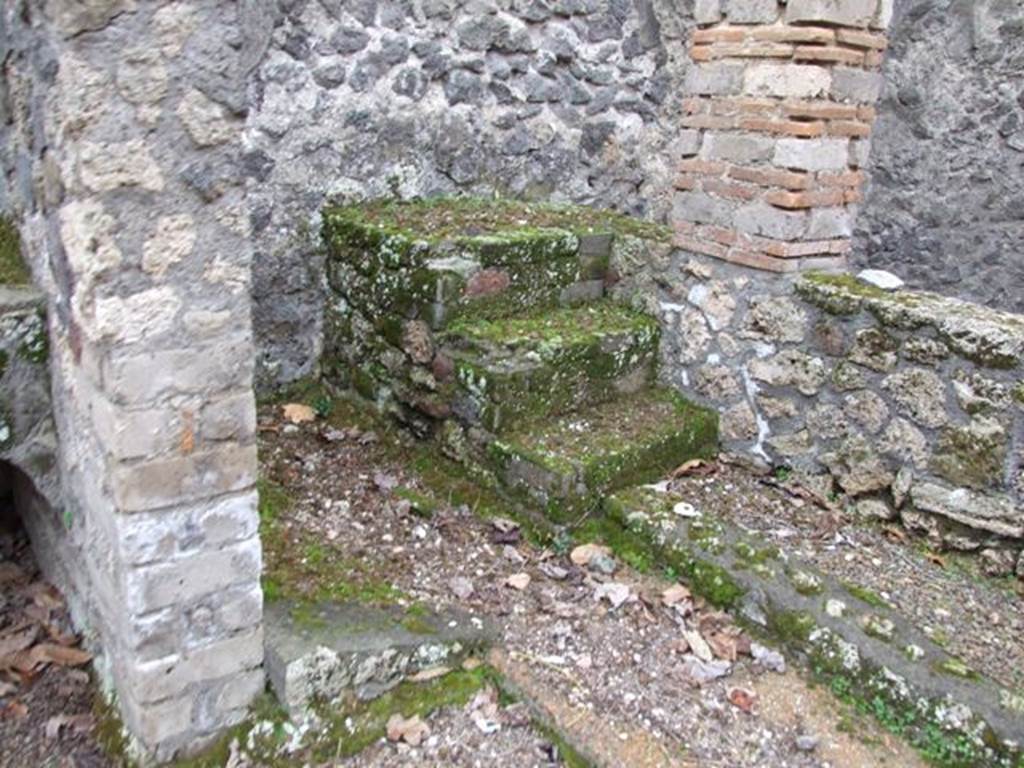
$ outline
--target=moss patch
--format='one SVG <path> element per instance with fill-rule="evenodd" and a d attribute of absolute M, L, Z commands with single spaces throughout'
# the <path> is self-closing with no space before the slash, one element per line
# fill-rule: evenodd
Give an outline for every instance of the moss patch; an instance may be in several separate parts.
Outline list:
<path fill-rule="evenodd" d="M 362 221 L 382 231 L 407 233 L 428 241 L 436 241 L 464 237 L 476 237 L 535 228 L 543 228 L 593 232 L 608 232 L 667 242 L 672 235 L 667 227 L 629 217 L 615 212 L 579 206 L 532 203 L 503 199 L 437 197 L 410 201 L 379 200 L 327 209 L 331 215 L 354 210 Z"/>
<path fill-rule="evenodd" d="M 12 221 L 7 216 L 0 216 L 0 284 L 13 285 L 28 285 L 31 281 L 31 275 L 22 258 L 20 238 L 17 230 Z"/>

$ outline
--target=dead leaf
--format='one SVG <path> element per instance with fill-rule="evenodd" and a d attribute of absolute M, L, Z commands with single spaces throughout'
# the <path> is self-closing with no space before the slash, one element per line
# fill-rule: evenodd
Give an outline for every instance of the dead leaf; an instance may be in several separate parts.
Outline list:
<path fill-rule="evenodd" d="M 505 585 L 520 591 L 525 590 L 529 585 L 531 581 L 530 575 L 524 572 L 510 575 L 505 581 Z"/>
<path fill-rule="evenodd" d="M 389 741 L 394 742 L 403 741 L 411 746 L 418 746 L 429 733 L 429 726 L 417 715 L 407 718 L 397 713 L 390 717 L 386 725 L 386 734 Z"/>
<path fill-rule="evenodd" d="M 282 406 L 282 412 L 285 419 L 294 424 L 300 424 L 314 421 L 316 417 L 315 411 L 310 406 L 299 403 L 289 403 Z"/>
<path fill-rule="evenodd" d="M 95 721 L 92 715 L 87 714 L 69 715 L 62 715 L 51 717 L 46 723 L 44 727 L 44 733 L 47 739 L 51 740 L 55 740 L 59 739 L 62 730 L 66 729 L 74 733 L 86 733 L 92 730 Z"/>
<path fill-rule="evenodd" d="M 903 542 L 907 541 L 907 534 L 903 529 L 896 526 L 888 525 L 883 527 L 884 535 L 892 541 Z"/>
<path fill-rule="evenodd" d="M 38 627 L 34 625 L 29 626 L 6 632 L 0 636 L 0 658 L 16 653 L 30 647 L 35 640 L 38 634 Z"/>
<path fill-rule="evenodd" d="M 72 648 L 51 643 L 43 643 L 33 647 L 29 654 L 36 663 L 51 663 L 63 666 L 80 666 L 90 661 L 93 657 L 91 653 L 77 648 Z"/>
<path fill-rule="evenodd" d="M 665 606 L 674 606 L 685 601 L 690 599 L 692 595 L 691 591 L 686 587 L 680 584 L 675 584 L 662 591 L 662 601 Z"/>
<path fill-rule="evenodd" d="M 702 661 L 707 662 L 712 662 L 714 655 L 711 648 L 699 632 L 691 630 L 684 630 L 683 635 L 691 650 L 696 657 Z"/>
<path fill-rule="evenodd" d="M 442 677 L 451 671 L 450 667 L 442 666 L 434 667 L 423 669 L 408 678 L 409 681 L 416 682 L 424 682 L 436 679 Z"/>
<path fill-rule="evenodd" d="M 756 699 L 756 694 L 750 690 L 738 687 L 730 689 L 727 696 L 730 703 L 731 703 L 742 711 L 749 714 L 753 710 Z"/>
<path fill-rule="evenodd" d="M 705 639 L 716 657 L 733 662 L 737 661 L 738 653 L 737 643 L 735 638 L 726 633 L 713 633 L 705 636 Z"/>
<path fill-rule="evenodd" d="M 670 473 L 671 479 L 676 479 L 687 476 L 704 476 L 713 474 L 718 471 L 718 467 L 715 463 L 706 461 L 701 459 L 693 459 L 685 462 Z"/>
<path fill-rule="evenodd" d="M 937 553 L 930 551 L 926 552 L 926 559 L 930 562 L 944 569 L 947 568 L 947 560 Z"/>
<path fill-rule="evenodd" d="M 570 554 L 570 559 L 576 566 L 587 567 L 594 558 L 604 557 L 606 558 L 611 557 L 611 550 L 609 547 L 593 543 L 588 543 L 575 547 Z"/>

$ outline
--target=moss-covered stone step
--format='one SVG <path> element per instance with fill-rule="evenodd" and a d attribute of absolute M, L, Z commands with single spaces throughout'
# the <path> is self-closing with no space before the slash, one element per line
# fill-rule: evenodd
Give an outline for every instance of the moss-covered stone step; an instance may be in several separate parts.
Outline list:
<path fill-rule="evenodd" d="M 454 410 L 468 422 L 477 423 L 494 432 L 507 432 L 528 419 L 555 415 L 598 404 L 647 387 L 654 379 L 660 330 L 655 319 L 607 300 L 574 308 L 536 311 L 518 317 L 496 320 L 468 320 L 455 322 L 445 334 L 443 351 L 452 359 L 459 387 Z"/>
<path fill-rule="evenodd" d="M 357 603 L 322 602 L 310 603 L 280 600 L 269 602 L 264 611 L 265 665 L 270 683 L 279 700 L 292 715 L 300 713 L 316 702 L 329 703 L 348 693 L 362 700 L 373 699 L 419 672 L 440 667 L 455 668 L 467 656 L 487 648 L 496 637 L 496 629 L 479 617 L 457 612 L 438 614 L 392 606 L 380 606 Z"/>
<path fill-rule="evenodd" d="M 753 627 L 807 662 L 811 673 L 844 699 L 873 714 L 941 765 L 1016 768 L 1024 764 L 1024 697 L 987 680 L 941 648 L 893 608 L 865 592 L 832 579 L 732 525 L 703 515 L 683 498 L 655 486 L 634 487 L 605 497 L 603 525 L 632 547 L 649 546 L 664 564 L 673 568 L 699 593 L 715 604 L 733 610 Z"/>
<path fill-rule="evenodd" d="M 543 507 L 550 518 L 560 522 L 599 503 L 602 494 L 632 484 L 653 481 L 689 459 L 710 457 L 717 451 L 718 417 L 713 411 L 694 405 L 672 390 L 653 388 L 562 416 L 526 422 L 514 431 L 491 442 L 488 447 L 489 461 L 506 487 Z"/>
<path fill-rule="evenodd" d="M 323 229 L 328 255 L 328 277 L 332 290 L 383 332 L 397 337 L 396 327 L 404 320 L 420 319 L 436 330 L 464 314 L 490 317 L 510 317 L 528 308 L 573 303 L 601 297 L 615 232 L 609 227 L 591 223 L 591 209 L 565 208 L 558 217 L 540 216 L 537 223 L 528 218 L 491 216 L 485 229 L 468 223 L 460 228 L 450 221 L 461 208 L 451 200 L 452 215 L 437 218 L 447 224 L 442 227 L 422 213 L 431 207 L 421 203 L 374 203 L 326 209 Z M 478 202 L 481 211 L 488 211 L 487 204 Z"/>

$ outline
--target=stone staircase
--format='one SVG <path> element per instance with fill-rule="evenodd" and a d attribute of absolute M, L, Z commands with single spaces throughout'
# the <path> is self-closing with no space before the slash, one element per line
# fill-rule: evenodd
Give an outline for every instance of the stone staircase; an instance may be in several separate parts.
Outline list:
<path fill-rule="evenodd" d="M 328 373 L 340 384 L 349 384 L 423 435 L 439 437 L 446 451 L 488 473 L 501 488 L 561 524 L 599 506 L 605 493 L 654 480 L 689 459 L 712 456 L 717 448 L 717 415 L 656 384 L 659 337 L 658 321 L 604 296 L 616 248 L 640 249 L 664 236 L 661 231 L 615 215 L 578 208 L 464 201 L 380 203 L 327 210 L 324 217 L 331 287 L 335 298 L 328 319 Z"/>

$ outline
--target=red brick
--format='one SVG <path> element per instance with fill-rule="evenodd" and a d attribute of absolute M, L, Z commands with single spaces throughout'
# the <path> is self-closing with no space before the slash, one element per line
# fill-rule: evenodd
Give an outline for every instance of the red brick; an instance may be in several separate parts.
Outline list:
<path fill-rule="evenodd" d="M 745 130 L 808 138 L 823 136 L 825 127 L 823 122 L 782 121 L 759 118 L 742 118 L 739 123 L 739 127 Z"/>
<path fill-rule="evenodd" d="M 736 231 L 722 227 L 710 225 L 700 225 L 697 229 L 698 236 L 702 239 L 716 242 L 725 245 L 733 245 L 738 241 L 739 235 Z"/>
<path fill-rule="evenodd" d="M 696 114 L 694 115 L 685 116 L 682 120 L 683 127 L 690 128 L 721 130 L 726 130 L 736 128 L 736 122 L 734 118 L 730 117 L 709 115 L 705 114 Z"/>
<path fill-rule="evenodd" d="M 684 113 L 689 114 L 696 114 L 706 112 L 711 104 L 711 100 L 697 97 L 690 97 L 683 100 L 681 104 Z"/>
<path fill-rule="evenodd" d="M 694 158 L 690 159 L 689 158 L 681 161 L 678 167 L 679 171 L 683 173 L 694 173 L 712 176 L 722 176 L 729 168 L 728 164 L 720 162 L 707 161 Z"/>
<path fill-rule="evenodd" d="M 691 174 L 682 174 L 675 179 L 674 185 L 676 189 L 688 191 L 694 190 L 698 187 L 699 177 Z"/>
<path fill-rule="evenodd" d="M 832 29 L 822 27 L 802 26 L 760 26 L 751 30 L 750 37 L 756 40 L 760 40 L 776 42 L 807 43 L 833 43 L 836 35 Z"/>
<path fill-rule="evenodd" d="M 886 35 L 871 33 L 859 30 L 845 29 L 837 29 L 836 36 L 838 42 L 848 45 L 860 48 L 882 51 L 886 49 L 888 45 L 888 41 Z"/>
<path fill-rule="evenodd" d="M 830 190 L 815 190 L 800 192 L 792 192 L 777 190 L 772 190 L 765 195 L 765 200 L 774 206 L 790 210 L 805 209 L 815 207 L 824 207 L 842 205 L 844 201 L 844 191 L 840 188 Z"/>
<path fill-rule="evenodd" d="M 757 197 L 759 193 L 758 189 L 752 186 L 724 181 L 720 179 L 712 179 L 708 178 L 703 181 L 702 187 L 704 191 L 724 198 L 744 201 L 748 201 Z"/>
<path fill-rule="evenodd" d="M 863 138 L 871 135 L 871 125 L 858 121 L 839 120 L 837 121 L 830 121 L 828 125 L 828 133 L 832 136 L 842 136 Z"/>
<path fill-rule="evenodd" d="M 779 102 L 769 99 L 741 98 L 726 99 L 714 99 L 710 110 L 715 114 L 775 114 Z"/>
<path fill-rule="evenodd" d="M 724 258 L 727 252 L 727 248 L 721 245 L 713 243 L 708 243 L 698 239 L 682 234 L 677 233 L 673 240 L 673 244 L 678 247 L 690 251 L 720 258 Z"/>
<path fill-rule="evenodd" d="M 783 103 L 782 108 L 787 116 L 814 119 L 857 119 L 857 106 L 843 105 L 825 101 L 789 101 Z"/>
<path fill-rule="evenodd" d="M 877 111 L 874 106 L 859 106 L 857 109 L 857 118 L 868 123 L 872 123 L 876 120 Z"/>
<path fill-rule="evenodd" d="M 867 51 L 865 54 L 865 66 L 869 68 L 878 68 L 882 65 L 884 58 L 881 51 Z"/>
<path fill-rule="evenodd" d="M 796 271 L 798 265 L 794 262 L 779 258 L 760 252 L 734 248 L 721 258 L 731 263 L 761 270 L 779 273 L 783 273 Z"/>
<path fill-rule="evenodd" d="M 844 192 L 844 203 L 849 204 L 856 204 L 862 202 L 862 193 L 860 189 L 849 189 Z"/>
<path fill-rule="evenodd" d="M 859 187 L 865 181 L 865 176 L 863 172 L 859 171 L 849 171 L 836 174 L 820 173 L 817 178 L 820 185 L 827 187 Z"/>
<path fill-rule="evenodd" d="M 714 46 L 715 58 L 722 58 L 729 57 L 736 58 L 790 58 L 794 52 L 794 46 L 776 43 L 751 43 L 736 43 L 722 44 Z"/>
<path fill-rule="evenodd" d="M 710 61 L 718 57 L 711 46 L 696 45 L 690 48 L 690 56 L 693 61 L 700 62 Z"/>
<path fill-rule="evenodd" d="M 746 36 L 746 29 L 738 27 L 726 27 L 721 26 L 712 28 L 695 30 L 692 39 L 693 44 L 702 44 L 728 42 L 739 42 L 744 40 Z"/>
<path fill-rule="evenodd" d="M 863 52 L 832 46 L 798 46 L 793 57 L 796 61 L 808 61 L 836 63 L 858 66 L 863 65 L 865 58 Z"/>
<path fill-rule="evenodd" d="M 776 169 L 735 166 L 730 169 L 728 174 L 730 178 L 768 187 L 781 187 L 787 189 L 801 190 L 809 187 L 812 179 L 809 174 Z"/>

